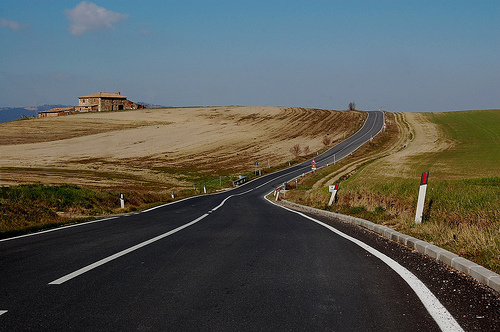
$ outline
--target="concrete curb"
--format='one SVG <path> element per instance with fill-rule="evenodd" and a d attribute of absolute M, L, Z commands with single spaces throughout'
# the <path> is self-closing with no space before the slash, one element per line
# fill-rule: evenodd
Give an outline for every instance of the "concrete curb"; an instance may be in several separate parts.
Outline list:
<path fill-rule="evenodd" d="M 473 262 L 446 250 L 421 240 L 398 232 L 388 227 L 370 222 L 366 220 L 336 213 L 305 206 L 284 200 L 280 202 L 288 207 L 329 217 L 333 217 L 349 223 L 354 224 L 369 229 L 382 236 L 399 243 L 428 256 L 472 277 L 479 282 L 485 284 L 500 293 L 500 275 Z"/>

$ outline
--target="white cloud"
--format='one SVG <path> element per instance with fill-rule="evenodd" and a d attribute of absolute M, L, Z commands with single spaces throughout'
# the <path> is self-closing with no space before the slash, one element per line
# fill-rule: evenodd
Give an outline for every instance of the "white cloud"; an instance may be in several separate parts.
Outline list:
<path fill-rule="evenodd" d="M 9 28 L 13 30 L 18 30 L 23 26 L 19 23 L 14 21 L 12 21 L 2 18 L 0 21 L 0 26 L 3 27 Z"/>
<path fill-rule="evenodd" d="M 84 34 L 89 31 L 96 30 L 111 29 L 117 23 L 129 17 L 129 15 L 114 12 L 98 6 L 96 4 L 83 1 L 73 9 L 66 9 L 65 12 L 67 18 L 70 22 L 69 32 L 76 36 Z"/>

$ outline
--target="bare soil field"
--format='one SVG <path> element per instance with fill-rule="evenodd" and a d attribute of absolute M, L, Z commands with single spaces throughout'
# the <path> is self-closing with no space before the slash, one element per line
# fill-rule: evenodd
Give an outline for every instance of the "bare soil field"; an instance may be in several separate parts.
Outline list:
<path fill-rule="evenodd" d="M 329 136 L 333 144 L 338 140 L 355 132 L 363 124 L 365 113 L 296 108 L 231 106 L 227 107 L 150 109 L 116 112 L 88 113 L 52 118 L 17 121 L 0 124 L 0 186 L 28 183 L 56 184 L 67 183 L 102 189 L 128 188 L 165 191 L 192 186 L 187 173 L 204 173 L 214 175 L 233 175 L 254 170 L 254 164 L 257 160 L 262 168 L 278 165 L 293 158 L 289 150 L 296 143 L 315 152 L 325 147 L 322 141 L 325 136 Z"/>

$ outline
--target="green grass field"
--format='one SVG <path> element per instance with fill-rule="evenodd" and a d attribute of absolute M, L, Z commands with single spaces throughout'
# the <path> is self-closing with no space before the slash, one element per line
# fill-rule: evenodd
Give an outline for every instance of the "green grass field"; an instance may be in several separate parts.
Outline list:
<path fill-rule="evenodd" d="M 422 166 L 428 168 L 434 165 L 447 165 L 447 173 L 443 176 L 458 178 L 471 178 L 500 176 L 500 110 L 486 110 L 482 111 L 469 111 L 438 113 L 430 113 L 426 114 L 429 121 L 438 125 L 445 132 L 447 136 L 456 141 L 457 145 L 452 149 L 441 152 L 425 160 Z"/>

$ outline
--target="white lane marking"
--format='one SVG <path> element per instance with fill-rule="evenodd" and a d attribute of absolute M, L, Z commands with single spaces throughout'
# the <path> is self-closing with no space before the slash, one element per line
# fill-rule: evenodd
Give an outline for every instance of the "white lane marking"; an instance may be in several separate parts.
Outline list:
<path fill-rule="evenodd" d="M 0 310 L 0 316 L 8 312 L 7 310 Z"/>
<path fill-rule="evenodd" d="M 119 218 L 117 217 L 119 216 L 112 216 L 114 217 L 110 217 L 102 219 L 74 224 L 55 228 L 42 231 L 34 233 L 31 233 L 14 237 L 3 239 L 0 240 L 0 242 L 3 242 L 17 239 L 27 237 L 38 235 L 50 232 L 59 231 L 59 230 L 82 226 L 91 224 L 110 220 Z"/>
<path fill-rule="evenodd" d="M 300 215 L 303 217 L 315 222 L 342 237 L 356 244 L 381 260 L 397 273 L 411 287 L 432 317 L 436 322 L 442 331 L 457 332 L 463 331 L 462 328 L 454 318 L 429 289 L 412 273 L 404 267 L 389 257 L 361 241 L 341 232 L 335 228 L 320 221 L 301 213 L 276 204 L 266 198 L 271 203 L 282 208 Z"/>
<path fill-rule="evenodd" d="M 100 260 L 76 271 L 62 277 L 49 283 L 51 285 L 58 285 L 63 283 L 78 276 L 102 265 L 120 257 L 143 247 L 173 234 L 198 222 L 208 216 L 208 214 L 204 214 L 198 218 L 173 230 L 138 244 L 134 246 L 127 249 L 121 251 L 115 254 Z"/>

